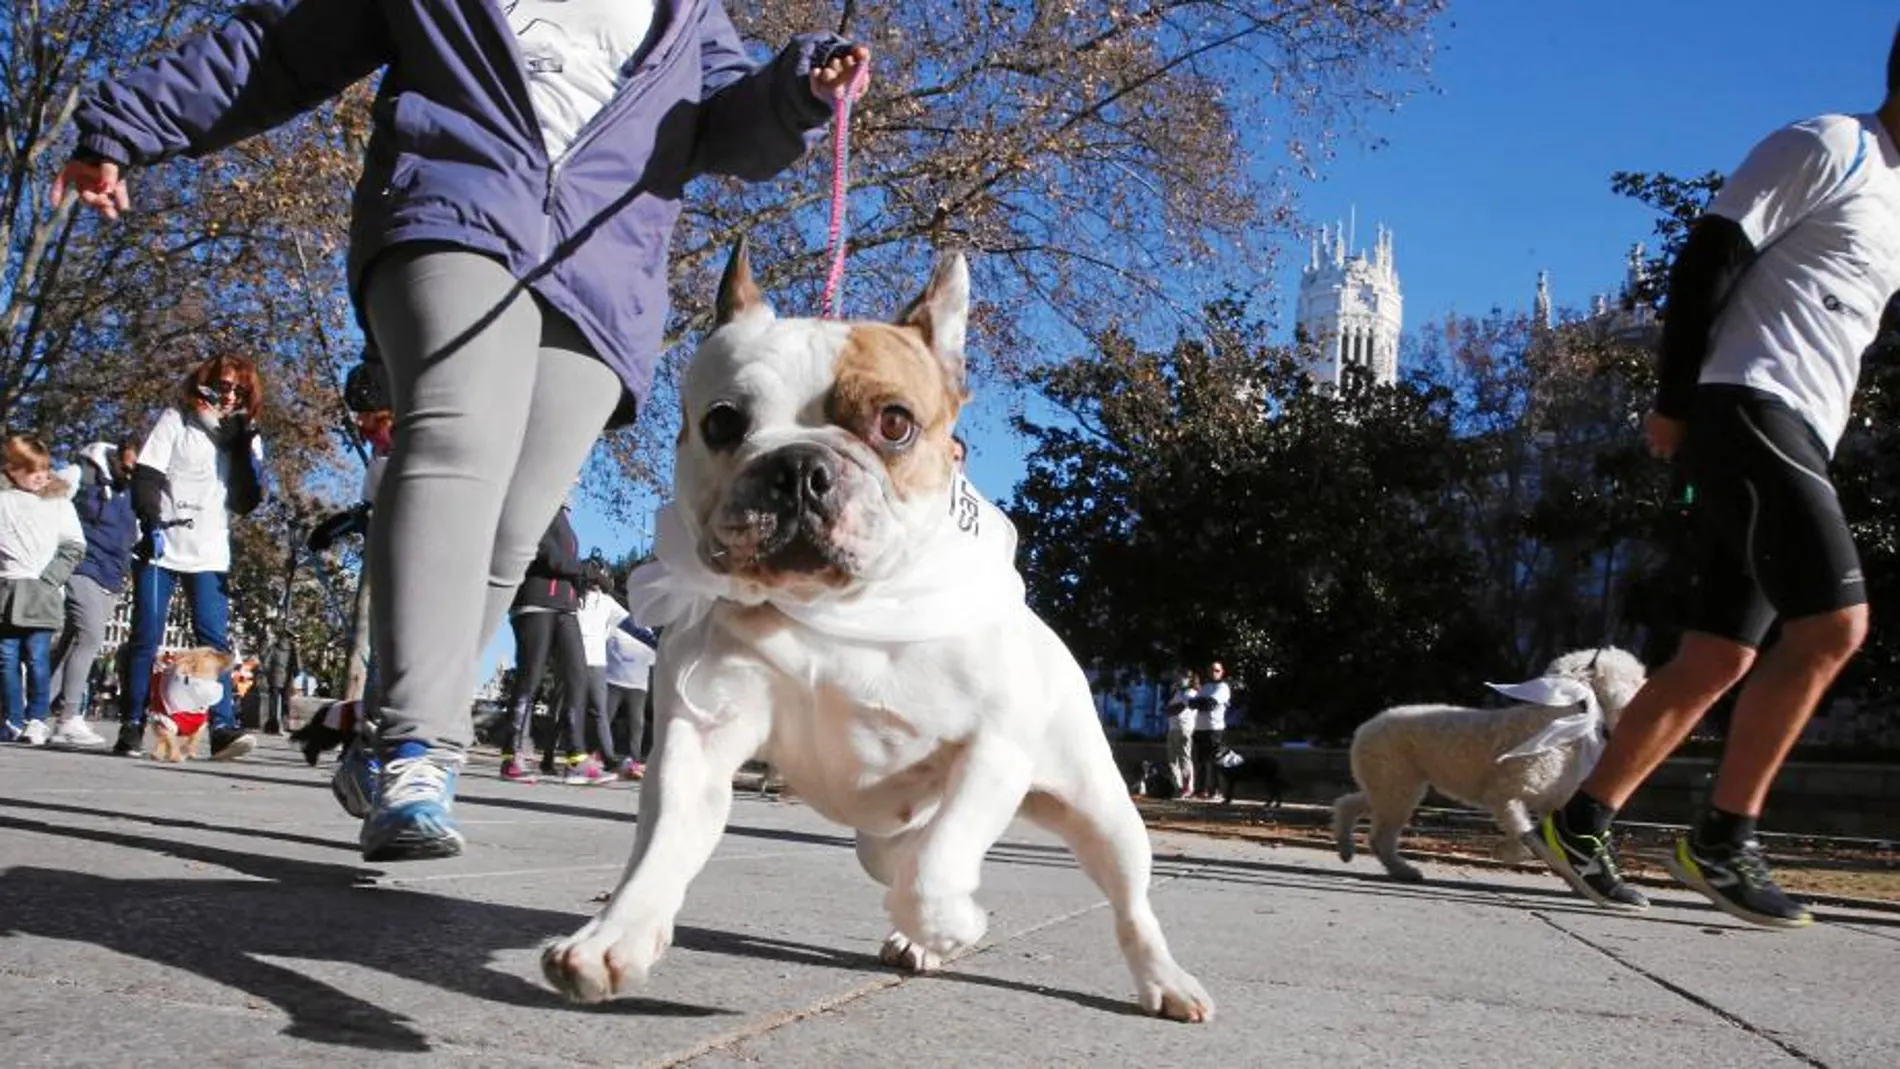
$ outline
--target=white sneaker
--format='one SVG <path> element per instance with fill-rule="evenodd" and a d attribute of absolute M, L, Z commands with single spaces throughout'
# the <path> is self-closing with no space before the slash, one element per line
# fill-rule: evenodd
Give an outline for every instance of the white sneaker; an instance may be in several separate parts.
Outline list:
<path fill-rule="evenodd" d="M 60 718 L 52 731 L 49 741 L 53 744 L 80 747 L 93 747 L 106 745 L 107 740 L 92 729 L 81 716 L 66 716 Z"/>
<path fill-rule="evenodd" d="M 42 746 L 48 741 L 49 730 L 44 720 L 34 720 L 27 723 L 20 736 L 20 741 L 29 745 Z"/>

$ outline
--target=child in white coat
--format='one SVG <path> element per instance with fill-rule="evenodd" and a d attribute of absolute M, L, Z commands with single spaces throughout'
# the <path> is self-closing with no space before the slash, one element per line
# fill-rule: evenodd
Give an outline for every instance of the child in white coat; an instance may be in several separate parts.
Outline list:
<path fill-rule="evenodd" d="M 14 434 L 0 442 L 0 466 L 6 479 L 0 485 L 0 701 L 4 702 L 5 720 L 0 739 L 42 746 L 51 734 L 47 722 L 51 698 L 50 655 L 52 637 L 64 621 L 65 583 L 84 556 L 85 538 L 67 486 L 52 474 L 48 448 L 35 436 Z M 24 696 L 21 683 L 23 666 L 27 676 Z"/>

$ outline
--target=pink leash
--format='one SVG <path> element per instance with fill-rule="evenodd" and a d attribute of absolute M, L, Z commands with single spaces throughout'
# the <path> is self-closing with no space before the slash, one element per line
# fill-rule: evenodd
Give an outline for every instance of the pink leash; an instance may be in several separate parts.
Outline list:
<path fill-rule="evenodd" d="M 845 224 L 848 184 L 850 112 L 853 104 L 865 93 L 870 73 L 868 60 L 858 67 L 851 81 L 835 99 L 832 136 L 833 152 L 828 254 L 829 268 L 822 298 L 822 317 L 837 318 L 841 307 L 840 297 L 846 258 Z"/>

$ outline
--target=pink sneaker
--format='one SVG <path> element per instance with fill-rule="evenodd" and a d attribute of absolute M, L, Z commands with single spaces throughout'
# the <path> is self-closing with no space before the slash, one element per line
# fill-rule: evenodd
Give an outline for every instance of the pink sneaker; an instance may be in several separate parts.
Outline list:
<path fill-rule="evenodd" d="M 538 782 L 538 776 L 530 765 L 513 756 L 503 762 L 500 773 L 500 778 L 505 781 L 527 784 L 532 784 Z"/>
<path fill-rule="evenodd" d="M 596 785 L 612 782 L 616 777 L 605 769 L 601 762 L 590 756 L 576 763 L 570 760 L 563 782 L 568 785 Z"/>
<path fill-rule="evenodd" d="M 630 758 L 623 761 L 619 769 L 619 774 L 621 778 L 632 781 L 637 781 L 643 779 L 645 770 L 644 764 L 636 760 Z"/>

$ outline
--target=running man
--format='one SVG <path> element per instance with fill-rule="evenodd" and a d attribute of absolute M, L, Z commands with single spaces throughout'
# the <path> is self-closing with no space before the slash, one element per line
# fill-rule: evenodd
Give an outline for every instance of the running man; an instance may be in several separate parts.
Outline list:
<path fill-rule="evenodd" d="M 1860 562 L 1827 469 L 1848 420 L 1861 361 L 1900 282 L 1900 47 L 1898 34 L 1889 55 L 1886 98 L 1877 113 L 1815 117 L 1777 130 L 1754 147 L 1693 228 L 1669 275 L 1658 394 L 1645 428 L 1651 452 L 1678 465 L 1695 532 L 1683 566 L 1694 582 L 1680 648 L 1627 707 L 1597 766 L 1564 808 L 1546 817 L 1530 845 L 1573 889 L 1600 904 L 1640 909 L 1648 902 L 1618 876 L 1608 830 L 1617 811 L 1725 693 L 1744 679 L 1710 805 L 1666 861 L 1672 875 L 1734 916 L 1767 927 L 1796 928 L 1812 923 L 1810 911 L 1778 887 L 1764 862 L 1755 829 L 1772 781 L 1824 693 L 1865 639 L 1869 616 Z M 1778 618 L 1780 638 L 1764 652 L 1763 639 Z"/>

